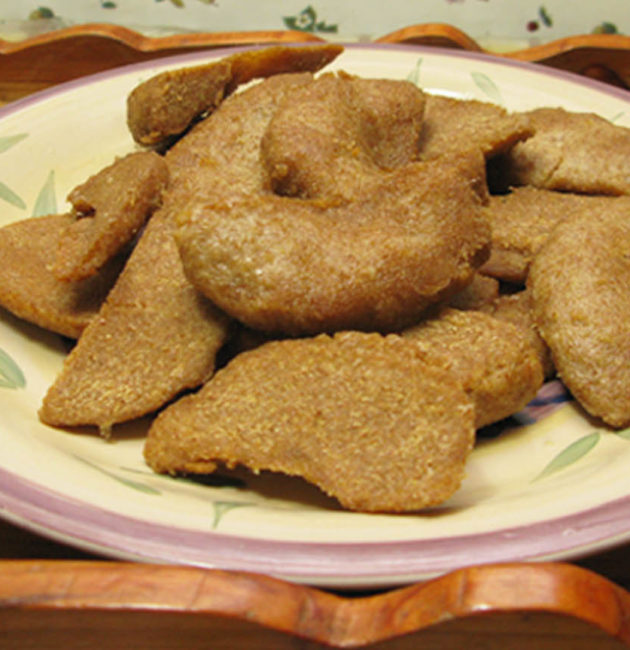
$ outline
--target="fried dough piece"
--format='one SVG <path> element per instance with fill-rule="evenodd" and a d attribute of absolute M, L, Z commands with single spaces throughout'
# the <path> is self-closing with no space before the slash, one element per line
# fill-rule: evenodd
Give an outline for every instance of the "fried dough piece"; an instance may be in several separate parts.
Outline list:
<path fill-rule="evenodd" d="M 69 194 L 68 199 L 72 205 L 74 218 L 61 235 L 57 249 L 53 272 L 58 279 L 70 281 L 81 280 L 92 275 L 131 241 L 160 203 L 169 178 L 167 165 L 162 157 L 153 152 L 135 152 L 118 159 L 77 187 Z"/>
<path fill-rule="evenodd" d="M 0 304 L 18 317 L 70 338 L 77 338 L 97 313 L 102 302 L 113 285 L 124 263 L 124 258 L 120 257 L 113 259 L 91 278 L 77 282 L 61 282 L 53 274 L 48 266 L 51 254 L 56 249 L 61 235 L 72 221 L 72 217 L 67 214 L 29 218 L 0 228 Z"/>
<path fill-rule="evenodd" d="M 272 333 L 308 334 L 345 329 L 392 331 L 416 321 L 427 306 L 446 297 L 468 284 L 476 268 L 486 259 L 490 232 L 481 215 L 484 165 L 481 155 L 408 165 L 395 170 L 360 199 L 341 205 L 323 200 L 305 200 L 263 194 L 228 198 L 222 203 L 193 203 L 181 215 L 177 241 L 185 272 L 195 286 L 223 310 L 250 327 Z"/>
<path fill-rule="evenodd" d="M 526 288 L 515 293 L 500 295 L 493 301 L 479 307 L 480 310 L 490 314 L 499 319 L 507 321 L 524 329 L 528 336 L 533 347 L 536 351 L 542 366 L 545 378 L 550 378 L 556 373 L 549 348 L 540 335 L 536 327 L 532 306 L 531 291 Z"/>
<path fill-rule="evenodd" d="M 532 132 L 528 119 L 520 114 L 509 113 L 503 108 L 492 103 L 441 96 L 427 93 L 424 119 L 419 144 L 419 155 L 422 160 L 429 160 L 447 154 L 454 154 L 472 148 L 479 148 L 487 159 L 509 150 L 514 144 L 530 136 Z"/>
<path fill-rule="evenodd" d="M 334 43 L 301 47 L 279 46 L 237 53 L 208 64 L 168 71 L 158 74 L 135 88 L 127 98 L 127 120 L 129 129 L 135 141 L 147 145 L 156 145 L 171 136 L 183 133 L 193 121 L 203 114 L 212 111 L 240 85 L 257 78 L 269 77 L 282 73 L 310 71 L 315 72 L 334 60 L 344 49 Z"/>
<path fill-rule="evenodd" d="M 624 197 L 592 196 L 558 192 L 526 186 L 514 188 L 508 195 L 492 196 L 484 212 L 491 225 L 492 233 L 492 245 L 490 257 L 481 270 L 484 273 L 509 282 L 521 284 L 525 282 L 529 267 L 534 257 L 556 225 L 566 218 L 582 214 L 588 215 L 611 210 L 630 214 L 630 199 Z"/>
<path fill-rule="evenodd" d="M 493 278 L 477 272 L 473 274 L 470 284 L 454 295 L 448 302 L 448 306 L 461 310 L 479 310 L 484 306 L 493 303 L 499 296 L 499 281 Z"/>
<path fill-rule="evenodd" d="M 45 396 L 39 414 L 44 423 L 57 426 L 98 425 L 105 436 L 113 424 L 138 417 L 157 409 L 185 389 L 198 386 L 213 373 L 216 354 L 226 337 L 227 319 L 192 287 L 184 276 L 172 235 L 173 225 L 168 212 L 160 210 L 150 220 L 120 277 L 97 316 L 84 331 L 77 344 L 65 360 L 62 370 Z"/>
<path fill-rule="evenodd" d="M 431 364 L 442 367 L 459 379 L 475 405 L 475 427 L 480 428 L 513 414 L 525 406 L 536 394 L 543 382 L 543 372 L 540 362 L 527 334 L 523 330 L 508 322 L 479 311 L 463 311 L 447 308 L 438 315 L 401 332 L 402 337 L 415 342 Z"/>
<path fill-rule="evenodd" d="M 202 200 L 209 197 L 222 198 L 231 195 L 260 193 L 268 189 L 269 181 L 260 159 L 260 142 L 271 118 L 285 98 L 297 89 L 312 82 L 314 76 L 309 73 L 295 73 L 274 76 L 231 96 L 212 114 L 211 118 L 199 123 L 166 154 L 171 176 L 170 199 L 174 193 L 181 194 L 180 203 L 188 203 L 192 198 Z"/>
<path fill-rule="evenodd" d="M 39 418 L 51 425 L 97 424 L 105 434 L 111 425 L 140 416 L 158 409 L 182 391 L 199 385 L 213 373 L 216 354 L 228 334 L 227 318 L 199 294 L 185 277 L 173 235 L 180 206 L 192 196 L 225 192 L 228 188 L 245 193 L 260 191 L 264 181 L 258 157 L 258 144 L 275 106 L 289 90 L 312 79 L 310 73 L 278 76 L 229 98 L 209 120 L 204 121 L 166 154 L 171 180 L 163 205 L 151 218 L 114 290 L 95 323 L 68 357 L 61 373 L 44 398 Z M 232 147 L 236 139 L 242 146 Z"/>
<path fill-rule="evenodd" d="M 621 195 L 630 193 L 630 129 L 616 125 L 592 113 L 578 113 L 559 108 L 541 108 L 523 114 L 529 119 L 535 134 L 525 142 L 516 144 L 503 161 L 508 182 L 513 185 L 531 185 L 545 189 L 591 194 Z"/>
<path fill-rule="evenodd" d="M 467 284 L 474 269 L 487 254 L 488 228 L 478 217 L 478 206 L 486 199 L 483 157 L 471 155 L 461 160 L 398 168 L 391 173 L 380 169 L 374 183 L 360 195 L 357 187 L 349 193 L 357 199 L 346 204 L 336 196 L 307 201 L 275 196 L 265 189 L 266 177 L 260 178 L 260 191 L 252 187 L 240 197 L 242 183 L 233 177 L 224 186 L 222 180 L 204 183 L 218 198 L 198 198 L 208 189 L 201 189 L 179 217 L 178 244 L 187 275 L 200 290 L 223 309 L 251 327 L 273 333 L 309 334 L 340 329 L 391 329 L 413 321 L 427 305 Z M 324 84 L 303 80 L 278 105 L 281 111 L 314 85 L 316 89 L 332 87 L 351 94 L 367 88 L 365 100 L 373 116 L 377 99 L 386 105 L 381 84 L 363 84 L 351 77 L 328 77 Z M 238 119 L 242 109 L 234 95 L 202 127 L 219 139 L 231 125 L 221 123 L 224 118 Z M 215 142 L 203 136 L 203 148 L 193 145 L 193 160 L 203 169 L 218 156 Z M 386 117 L 368 136 L 375 142 L 375 133 L 383 134 Z M 340 126 L 335 123 L 323 133 L 332 140 Z M 404 94 L 419 98 L 416 90 L 404 83 Z M 392 160 L 384 145 L 378 155 L 381 160 Z M 278 113 L 264 111 L 270 118 L 265 138 Z M 258 86 L 260 92 L 277 79 L 273 78 Z M 257 142 L 247 137 L 247 146 L 255 150 Z M 248 168 L 245 175 L 255 176 L 256 170 Z M 435 235 L 423 235 L 435 228 Z M 186 170 L 193 166 L 185 159 Z M 380 147 L 373 141 L 372 150 Z M 211 128 L 220 123 L 221 130 Z"/>
<path fill-rule="evenodd" d="M 317 338 L 271 342 L 236 357 L 195 395 L 184 397 L 163 411 L 151 426 L 144 448 L 145 460 L 156 472 L 213 472 L 219 464 L 244 465 L 256 472 L 266 470 L 301 476 L 338 500 L 346 508 L 362 511 L 413 511 L 443 502 L 458 489 L 474 439 L 473 406 L 457 381 L 445 372 L 426 364 L 413 346 L 397 336 L 346 332 L 330 337 L 322 334 Z"/>
<path fill-rule="evenodd" d="M 603 212 L 567 219 L 557 226 L 533 262 L 528 279 L 528 286 L 532 292 L 534 316 L 541 335 L 549 346 L 559 376 L 574 396 L 591 415 L 598 417 L 616 428 L 630 425 L 630 331 L 627 326 L 630 315 L 630 219 L 618 213 Z"/>
<path fill-rule="evenodd" d="M 362 79 L 342 73 L 338 75 L 327 74 L 293 92 L 278 109 L 272 118 L 261 142 L 261 156 L 270 178 L 272 189 L 279 194 L 304 198 L 318 198 L 351 200 L 364 193 L 371 184 L 379 182 L 385 170 L 404 165 L 417 160 L 417 145 L 424 109 L 424 93 L 411 83 L 384 79 Z"/>

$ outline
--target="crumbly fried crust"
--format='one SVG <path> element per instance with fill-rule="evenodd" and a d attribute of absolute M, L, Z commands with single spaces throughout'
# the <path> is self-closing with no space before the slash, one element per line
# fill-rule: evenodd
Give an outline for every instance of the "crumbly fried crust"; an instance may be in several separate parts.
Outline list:
<path fill-rule="evenodd" d="M 61 235 L 72 221 L 72 217 L 67 214 L 31 218 L 10 224 L 0 229 L 0 304 L 19 317 L 70 338 L 78 338 L 90 321 L 94 318 L 107 294 L 113 285 L 124 263 L 123 256 L 114 258 L 95 275 L 88 279 L 76 282 L 62 282 L 55 277 L 49 265 Z"/>
<path fill-rule="evenodd" d="M 482 199 L 478 187 L 483 184 L 483 162 L 481 156 L 461 157 L 455 160 L 442 159 L 429 163 L 417 163 L 398 168 L 356 201 L 330 205 L 324 200 L 303 200 L 272 195 L 228 196 L 223 202 L 193 203 L 181 215 L 177 241 L 186 273 L 196 287 L 229 314 L 251 327 L 273 333 L 308 334 L 344 329 L 392 331 L 416 321 L 428 306 L 467 285 L 474 271 L 486 259 L 490 232 L 480 210 Z"/>
<path fill-rule="evenodd" d="M 530 136 L 532 132 L 528 119 L 520 114 L 510 113 L 498 105 L 474 100 L 458 99 L 427 93 L 424 119 L 419 144 L 420 158 L 425 160 L 470 149 L 479 149 L 487 159 L 509 150 L 514 144 Z"/>
<path fill-rule="evenodd" d="M 537 355 L 526 333 L 511 323 L 477 311 L 463 311 L 447 308 L 438 315 L 402 332 L 402 336 L 416 343 L 430 363 L 442 367 L 459 379 L 475 404 L 475 427 L 480 428 L 509 416 L 521 409 L 535 396 L 543 382 L 543 371 Z"/>
<path fill-rule="evenodd" d="M 484 306 L 490 304 L 499 297 L 499 282 L 495 278 L 476 272 L 473 275 L 470 283 L 460 291 L 453 295 L 448 301 L 448 306 L 461 310 L 479 310 Z"/>
<path fill-rule="evenodd" d="M 112 257 L 122 250 L 134 237 L 161 202 L 163 193 L 168 183 L 168 168 L 162 157 L 153 152 L 135 152 L 120 158 L 71 191 L 68 198 L 73 207 L 73 220 L 62 233 L 57 249 L 53 272 L 60 280 L 76 281 L 93 275 Z"/>
<path fill-rule="evenodd" d="M 541 108 L 523 114 L 529 119 L 535 134 L 525 142 L 516 144 L 504 161 L 508 182 L 513 185 L 531 185 L 552 190 L 569 191 L 578 193 L 619 195 L 630 193 L 630 129 L 616 125 L 595 114 L 571 112 L 561 108 Z"/>
<path fill-rule="evenodd" d="M 224 198 L 231 195 L 258 193 L 269 187 L 268 178 L 260 157 L 260 142 L 271 118 L 287 95 L 314 80 L 311 73 L 295 73 L 275 76 L 229 97 L 210 118 L 199 123 L 165 155 L 171 175 L 170 199 L 174 193 L 180 194 L 182 203 L 188 203 L 191 199 Z"/>
<path fill-rule="evenodd" d="M 630 198 L 622 197 L 592 196 L 541 189 L 527 186 L 514 188 L 508 195 L 492 196 L 484 211 L 492 230 L 492 245 L 490 257 L 480 271 L 505 281 L 524 284 L 529 267 L 534 257 L 556 225 L 567 217 L 612 210 L 630 213 Z"/>
<path fill-rule="evenodd" d="M 630 313 L 630 219 L 617 213 L 602 212 L 568 219 L 558 225 L 533 262 L 528 280 L 532 294 L 534 314 L 539 331 L 550 348 L 558 374 L 574 396 L 590 414 L 599 417 L 612 426 L 619 427 L 630 425 L 630 338 L 628 324 Z"/>
<path fill-rule="evenodd" d="M 39 417 L 48 424 L 63 425 L 93 424 L 105 431 L 113 424 L 135 418 L 156 410 L 185 389 L 198 386 L 213 373 L 216 354 L 227 336 L 228 318 L 195 290 L 184 274 L 173 235 L 180 206 L 194 196 L 224 192 L 229 186 L 244 191 L 257 191 L 263 182 L 256 144 L 275 103 L 287 89 L 311 79 L 311 74 L 279 76 L 230 98 L 224 105 L 237 105 L 230 119 L 224 119 L 222 108 L 166 154 L 171 180 L 163 205 L 152 217 L 139 240 L 125 269 L 98 318 L 66 360 L 61 373 L 44 398 Z M 239 138 L 242 145 L 233 153 L 234 138 Z"/>
<path fill-rule="evenodd" d="M 168 212 L 158 211 L 149 222 L 121 275 L 97 316 L 91 322 L 65 361 L 61 372 L 45 396 L 39 414 L 43 422 L 54 425 L 97 425 L 106 433 L 113 424 L 138 417 L 156 410 L 186 388 L 198 386 L 212 374 L 217 351 L 226 337 L 227 319 L 195 290 L 185 278 L 172 235 L 172 221 Z"/>
<path fill-rule="evenodd" d="M 499 295 L 495 300 L 480 307 L 481 310 L 492 315 L 496 318 L 507 321 L 524 329 L 528 336 L 532 345 L 537 352 L 545 377 L 550 378 L 555 374 L 555 370 L 549 349 L 538 332 L 535 322 L 532 306 L 531 291 L 526 288 L 515 293 Z"/>
<path fill-rule="evenodd" d="M 273 190 L 279 194 L 304 198 L 325 198 L 329 200 L 352 200 L 365 193 L 367 188 L 380 181 L 384 171 L 407 164 L 417 159 L 417 145 L 424 109 L 424 93 L 411 83 L 382 79 L 362 79 L 344 74 L 337 75 L 327 74 L 296 90 L 285 99 L 271 119 L 261 142 L 261 155 Z"/>
<path fill-rule="evenodd" d="M 396 336 L 347 332 L 330 337 L 272 342 L 238 356 L 197 394 L 183 398 L 162 412 L 151 426 L 145 446 L 145 459 L 158 472 L 213 472 L 218 464 L 246 466 L 255 471 L 270 470 L 303 477 L 339 500 L 344 507 L 363 511 L 411 511 L 441 503 L 458 489 L 474 439 L 472 404 L 457 381 L 447 373 L 424 362 L 414 346 Z"/>
<path fill-rule="evenodd" d="M 238 53 L 208 64 L 173 70 L 160 73 L 135 88 L 127 98 L 127 121 L 130 132 L 137 142 L 147 145 L 155 145 L 174 135 L 181 134 L 201 115 L 212 111 L 240 85 L 255 78 L 268 77 L 282 73 L 317 71 L 336 58 L 344 49 L 332 43 L 312 46 L 295 47 L 279 46 Z"/>

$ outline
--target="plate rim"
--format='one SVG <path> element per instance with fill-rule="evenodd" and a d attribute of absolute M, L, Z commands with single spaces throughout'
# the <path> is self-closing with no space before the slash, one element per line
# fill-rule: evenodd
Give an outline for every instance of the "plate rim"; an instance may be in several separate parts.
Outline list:
<path fill-rule="evenodd" d="M 41 486 L 0 467 L 0 517 L 52 539 L 114 558 L 124 558 L 147 563 L 169 563 L 199 566 L 211 569 L 238 570 L 260 573 L 300 583 L 340 588 L 371 588 L 400 585 L 431 578 L 465 566 L 511 562 L 578 558 L 597 550 L 604 550 L 630 539 L 630 525 L 613 535 L 601 536 L 600 528 L 610 525 L 611 520 L 630 521 L 630 495 L 554 519 L 469 534 L 427 539 L 389 540 L 374 542 L 316 542 L 252 538 L 213 530 L 199 531 L 130 517 Z M 471 559 L 469 549 L 479 546 Z M 357 565 L 371 567 L 357 572 Z M 557 544 L 558 536 L 566 542 L 561 546 Z"/>

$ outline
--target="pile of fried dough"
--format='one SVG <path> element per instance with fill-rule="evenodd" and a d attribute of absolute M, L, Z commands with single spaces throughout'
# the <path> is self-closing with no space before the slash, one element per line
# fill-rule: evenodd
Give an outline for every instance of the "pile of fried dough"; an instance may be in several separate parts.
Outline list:
<path fill-rule="evenodd" d="M 161 73 L 137 87 L 128 97 L 128 124 L 139 150 L 117 159 L 70 193 L 71 212 L 19 221 L 0 229 L 0 304 L 17 316 L 77 340 L 41 404 L 40 421 L 52 426 L 94 425 L 106 436 L 117 423 L 156 413 L 143 449 L 148 466 L 161 473 L 205 473 L 237 465 L 304 477 L 349 509 L 368 512 L 415 511 L 441 503 L 459 489 L 477 430 L 522 410 L 548 378 L 559 376 L 588 414 L 615 428 L 630 425 L 630 152 L 630 131 L 592 114 L 571 113 L 555 106 L 512 114 L 497 105 L 430 94 L 408 82 L 319 71 L 343 51 L 337 44 L 302 47 L 275 47 L 238 53 L 210 64 Z"/>

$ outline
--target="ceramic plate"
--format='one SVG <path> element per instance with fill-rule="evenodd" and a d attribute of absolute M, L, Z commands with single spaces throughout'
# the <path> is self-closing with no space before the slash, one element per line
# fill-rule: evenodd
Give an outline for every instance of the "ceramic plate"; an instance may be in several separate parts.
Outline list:
<path fill-rule="evenodd" d="M 118 427 L 110 443 L 89 432 L 70 432 L 47 427 L 38 422 L 37 411 L 45 391 L 61 367 L 67 343 L 0 310 L 0 509 L 4 518 L 67 543 L 113 557 L 261 572 L 304 583 L 347 588 L 401 585 L 470 564 L 574 557 L 630 539 L 630 432 L 610 432 L 588 419 L 557 382 L 549 383 L 526 410 L 481 437 L 469 461 L 463 486 L 447 503 L 422 514 L 372 515 L 343 512 L 333 501 L 299 479 L 243 473 L 209 479 L 205 484 L 153 474 L 143 463 L 142 450 L 146 421 Z M 134 146 L 125 126 L 125 97 L 133 87 L 159 70 L 209 59 L 207 53 L 133 66 L 65 85 L 10 106 L 0 111 L 0 226 L 28 216 L 66 210 L 65 197 L 69 190 Z M 593 111 L 622 125 L 630 126 L 630 97 L 621 91 L 542 68 L 469 54 L 417 48 L 352 46 L 331 66 L 364 76 L 408 79 L 431 91 L 499 103 L 510 110 L 556 105 L 579 111 Z"/>

